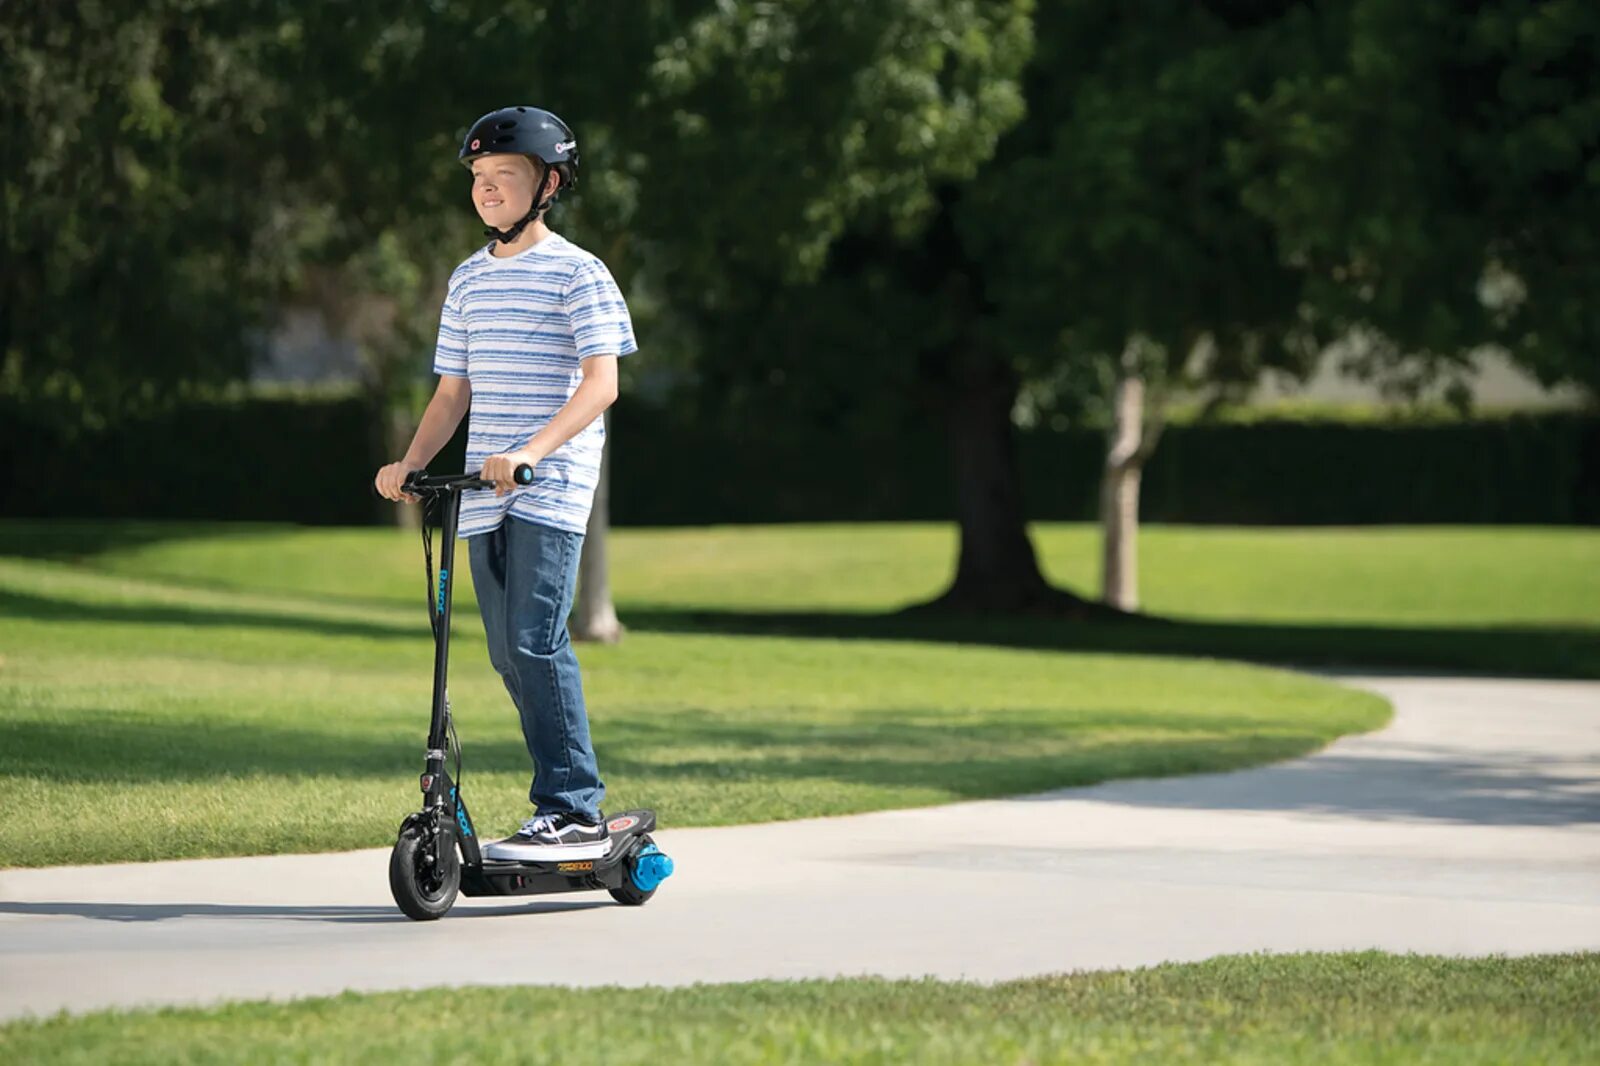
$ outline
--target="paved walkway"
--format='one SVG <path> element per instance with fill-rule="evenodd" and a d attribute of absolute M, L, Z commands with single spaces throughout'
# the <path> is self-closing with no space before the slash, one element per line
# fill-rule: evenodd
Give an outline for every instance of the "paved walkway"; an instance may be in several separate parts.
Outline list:
<path fill-rule="evenodd" d="M 618 908 L 604 894 L 461 901 L 443 922 L 416 925 L 399 916 L 387 894 L 387 850 L 0 872 L 0 1017 L 117 1005 L 198 1002 L 472 983 L 660 984 L 876 973 L 990 980 L 1075 969 L 1121 967 L 1239 952 L 1361 949 L 1471 954 L 1600 949 L 1600 683 L 1350 677 L 1396 703 L 1396 721 L 1381 733 L 1344 740 L 1307 759 L 1236 773 L 1121 782 L 1018 799 L 750 827 L 668 831 L 657 835 L 680 871 L 644 909 Z"/>

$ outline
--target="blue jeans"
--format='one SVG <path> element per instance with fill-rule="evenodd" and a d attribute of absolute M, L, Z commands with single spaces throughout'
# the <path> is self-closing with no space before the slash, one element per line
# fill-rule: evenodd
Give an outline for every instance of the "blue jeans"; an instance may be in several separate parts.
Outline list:
<path fill-rule="evenodd" d="M 540 813 L 568 812 L 596 818 L 604 795 L 589 730 L 579 668 L 566 624 L 573 602 L 584 536 L 507 515 L 499 529 L 467 538 L 470 567 L 487 638 L 489 656 L 519 712 L 526 744 L 535 768 L 529 798 Z"/>

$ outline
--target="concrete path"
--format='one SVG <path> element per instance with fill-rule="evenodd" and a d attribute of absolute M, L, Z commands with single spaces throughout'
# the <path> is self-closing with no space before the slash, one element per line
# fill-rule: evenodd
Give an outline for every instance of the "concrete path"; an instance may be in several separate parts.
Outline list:
<path fill-rule="evenodd" d="M 1382 693 L 1397 705 L 1396 722 L 1382 733 L 1340 741 L 1308 759 L 1231 774 L 1122 782 L 1010 800 L 751 827 L 668 831 L 657 835 L 680 871 L 645 908 L 620 908 L 602 893 L 496 901 L 462 900 L 444 921 L 418 925 L 399 916 L 386 892 L 386 851 L 0 872 L 0 1017 L 104 1007 L 480 983 L 658 984 L 863 974 L 999 979 L 1075 969 L 1121 967 L 1239 952 L 1357 949 L 1473 954 L 1600 949 L 1600 683 L 1363 677 L 1344 680 Z"/>

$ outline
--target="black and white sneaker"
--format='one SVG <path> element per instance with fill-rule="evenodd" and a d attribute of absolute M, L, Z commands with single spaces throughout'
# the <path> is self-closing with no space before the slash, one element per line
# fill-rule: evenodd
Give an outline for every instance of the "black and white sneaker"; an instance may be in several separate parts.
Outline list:
<path fill-rule="evenodd" d="M 590 822 L 577 815 L 563 812 L 552 814 L 539 814 L 525 822 L 515 835 L 486 845 L 483 850 L 484 857 L 491 859 L 522 861 L 535 861 L 547 859 L 581 859 L 602 857 L 609 852 L 611 844 L 603 815 L 598 822 Z"/>

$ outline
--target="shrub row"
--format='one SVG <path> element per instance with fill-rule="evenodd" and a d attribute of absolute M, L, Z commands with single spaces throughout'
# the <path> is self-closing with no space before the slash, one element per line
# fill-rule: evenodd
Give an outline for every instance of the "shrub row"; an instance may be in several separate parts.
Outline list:
<path fill-rule="evenodd" d="M 1276 419 L 1246 424 L 1183 424 L 1169 427 L 1143 478 L 1142 515 L 1148 521 L 1247 524 L 1472 523 L 1600 524 L 1600 417 L 1570 411 L 1416 423 Z M 276 520 L 313 524 L 359 524 L 381 520 L 384 511 L 368 488 L 383 450 L 374 411 L 359 398 L 244 396 L 198 402 L 94 432 L 63 426 L 45 413 L 0 398 L 0 511 L 10 516 Z M 761 425 L 734 432 L 682 424 L 668 411 L 624 401 L 613 417 L 613 520 L 620 525 L 795 521 L 946 519 L 954 513 L 950 458 L 943 437 L 928 429 L 883 429 L 875 439 L 849 439 L 837 434 L 778 434 Z M 1031 518 L 1083 521 L 1094 517 L 1103 441 L 1096 430 L 1036 430 L 1019 433 L 1018 446 Z M 459 434 L 433 468 L 460 469 L 464 434 Z"/>

